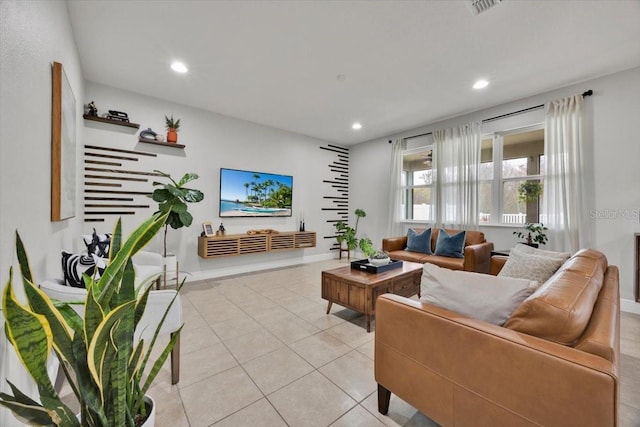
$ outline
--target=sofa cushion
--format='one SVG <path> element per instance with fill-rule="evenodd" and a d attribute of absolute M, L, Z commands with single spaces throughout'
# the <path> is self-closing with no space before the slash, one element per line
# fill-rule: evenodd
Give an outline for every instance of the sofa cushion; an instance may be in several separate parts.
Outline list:
<path fill-rule="evenodd" d="M 405 250 L 415 252 L 426 254 L 432 254 L 431 247 L 431 228 L 425 230 L 421 232 L 419 232 L 409 227 L 407 235 L 407 246 Z"/>
<path fill-rule="evenodd" d="M 109 259 L 109 254 L 111 234 L 110 233 L 102 234 L 98 234 L 94 227 L 92 235 L 83 235 L 83 240 L 87 248 L 88 254 L 94 254 L 100 258 Z"/>
<path fill-rule="evenodd" d="M 424 256 L 420 262 L 425 263 L 430 263 L 435 265 L 453 270 L 464 270 L 464 258 L 456 258 L 445 256 L 430 255 L 432 256 Z"/>
<path fill-rule="evenodd" d="M 448 256 L 458 258 L 464 258 L 463 250 L 464 251 L 466 233 L 465 231 L 461 231 L 453 235 L 450 235 L 442 228 L 439 233 L 434 254 L 441 256 Z"/>
<path fill-rule="evenodd" d="M 64 278 L 64 284 L 68 286 L 83 288 L 85 287 L 82 276 L 85 274 L 98 280 L 104 272 L 106 268 L 106 263 L 104 259 L 100 258 L 93 254 L 73 254 L 62 250 L 62 266 Z"/>
<path fill-rule="evenodd" d="M 528 296 L 537 288 L 537 282 L 523 279 L 507 278 L 502 278 L 485 274 L 462 271 L 455 271 L 430 264 L 424 264 L 421 285 L 421 302 L 427 303 L 459 313 L 472 318 L 481 320 L 498 325 L 502 325 L 522 302 Z"/>
<path fill-rule="evenodd" d="M 511 329 L 565 345 L 574 345 L 583 333 L 589 322 L 596 301 L 603 283 L 607 264 L 606 257 L 602 253 L 592 249 L 583 249 L 568 260 L 562 266 L 550 279 L 543 284 L 515 310 L 504 326 Z"/>

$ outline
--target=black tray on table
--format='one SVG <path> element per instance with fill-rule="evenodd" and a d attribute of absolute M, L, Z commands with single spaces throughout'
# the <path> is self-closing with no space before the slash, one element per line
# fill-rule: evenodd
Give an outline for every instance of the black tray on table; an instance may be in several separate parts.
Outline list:
<path fill-rule="evenodd" d="M 351 261 L 351 268 L 369 273 L 375 274 L 394 269 L 402 267 L 403 261 L 399 260 L 395 260 L 391 259 L 390 263 L 377 266 L 370 263 L 368 259 L 362 259 L 362 260 Z"/>

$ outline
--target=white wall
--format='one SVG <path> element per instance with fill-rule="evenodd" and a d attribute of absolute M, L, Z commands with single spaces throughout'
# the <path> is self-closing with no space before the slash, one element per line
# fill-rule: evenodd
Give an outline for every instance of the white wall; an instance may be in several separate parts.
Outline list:
<path fill-rule="evenodd" d="M 58 222 L 50 222 L 52 61 L 61 62 L 76 98 L 77 123 L 81 124 L 82 104 L 84 88 L 79 59 L 68 17 L 66 1 L 8 1 L 0 2 L 0 112 L 0 279 L 2 284 L 7 282 L 10 264 L 15 263 L 14 232 L 19 231 L 27 247 L 33 272 L 36 278 L 46 278 L 48 273 L 60 270 L 60 249 L 69 246 L 78 234 L 81 224 L 80 217 Z M 80 141 L 82 127 L 78 126 L 76 141 Z M 77 214 L 81 213 L 78 187 Z"/>
<path fill-rule="evenodd" d="M 622 299 L 633 300 L 634 272 L 634 233 L 640 232 L 640 177 L 638 165 L 640 158 L 640 145 L 637 140 L 640 133 L 640 67 L 547 92 L 517 101 L 465 115 L 360 144 L 352 148 L 351 206 L 364 208 L 368 215 L 361 228 L 363 233 L 369 233 L 375 242 L 380 242 L 385 235 L 388 219 L 387 196 L 389 189 L 388 178 L 391 147 L 387 140 L 415 135 L 473 120 L 480 120 L 541 104 L 548 101 L 592 89 L 595 95 L 585 98 L 585 122 L 584 137 L 589 160 L 593 165 L 587 177 L 595 212 L 590 212 L 592 228 L 592 247 L 605 253 L 610 263 L 620 268 L 620 285 Z M 543 109 L 483 125 L 484 130 L 496 129 L 505 130 L 543 121 Z M 480 227 L 489 240 L 494 242 L 496 248 L 510 248 L 515 242 L 511 227 Z M 628 213 L 627 218 L 614 214 L 620 211 Z"/>
<path fill-rule="evenodd" d="M 321 208 L 324 191 L 322 180 L 328 177 L 327 164 L 332 156 L 318 147 L 327 145 L 324 141 L 267 127 L 194 108 L 93 83 L 86 82 L 86 101 L 94 100 L 100 113 L 113 109 L 127 112 L 132 122 L 139 123 L 141 131 L 149 127 L 160 133 L 165 133 L 164 116 L 172 114 L 181 120 L 178 143 L 187 145 L 184 150 L 138 143 L 138 136 L 114 126 L 95 126 L 92 121 L 84 123 L 83 143 L 156 153 L 158 157 L 141 159 L 137 168 L 149 171 L 156 169 L 170 173 L 176 180 L 186 172 L 196 172 L 200 177 L 189 185 L 204 192 L 206 197 L 202 202 L 188 205 L 195 221 L 191 227 L 177 230 L 169 229 L 167 249 L 178 254 L 181 270 L 191 273 L 187 280 L 212 277 L 336 256 L 328 251 L 332 242 L 321 237 L 332 231 Z M 293 175 L 293 216 L 289 218 L 219 218 L 219 168 L 230 168 Z M 282 231 L 293 231 L 298 229 L 297 217 L 304 211 L 306 231 L 317 231 L 317 248 L 213 259 L 204 259 L 197 256 L 197 238 L 202 230 L 201 223 L 211 221 L 216 229 L 222 221 L 228 234 L 244 233 L 248 230 L 270 228 Z M 157 205 L 150 198 L 151 208 L 134 216 L 123 216 L 123 228 L 126 233 L 156 210 Z M 93 227 L 102 232 L 111 231 L 115 217 L 108 217 L 106 223 L 85 223 L 82 230 L 88 234 Z M 161 252 L 162 244 L 160 236 L 150 245 L 149 250 Z M 143 184 L 148 192 L 152 190 L 151 183 Z M 79 240 L 76 249 L 81 249 Z"/>

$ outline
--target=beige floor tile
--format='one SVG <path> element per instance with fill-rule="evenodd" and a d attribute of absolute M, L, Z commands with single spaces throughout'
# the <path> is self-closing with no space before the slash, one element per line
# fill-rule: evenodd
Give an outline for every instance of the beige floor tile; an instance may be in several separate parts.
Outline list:
<path fill-rule="evenodd" d="M 200 350 L 207 347 L 220 343 L 220 339 L 218 337 L 210 327 L 206 325 L 196 329 L 184 327 L 181 333 L 181 354 L 185 354 Z"/>
<path fill-rule="evenodd" d="M 315 307 L 309 310 L 303 312 L 297 313 L 300 317 L 322 330 L 325 330 L 338 325 L 339 324 L 345 322 L 345 320 L 339 317 L 332 314 L 326 314 L 326 303 L 323 303 L 320 310 Z"/>
<path fill-rule="evenodd" d="M 640 410 L 640 382 L 638 378 L 640 371 L 640 359 L 623 354 L 622 353 L 620 360 L 620 401 L 622 403 Z"/>
<path fill-rule="evenodd" d="M 636 427 L 640 426 L 640 409 L 621 403 L 619 413 L 619 427 Z"/>
<path fill-rule="evenodd" d="M 377 384 L 374 378 L 374 364 L 372 359 L 355 350 L 319 368 L 320 372 L 355 400 L 360 402 L 377 389 Z"/>
<path fill-rule="evenodd" d="M 206 323 L 195 307 L 187 298 L 182 298 L 183 306 L 183 321 L 185 325 L 185 328 L 192 329 L 196 329 L 207 325 Z"/>
<path fill-rule="evenodd" d="M 293 313 L 278 305 L 275 305 L 270 307 L 254 311 L 248 314 L 254 319 L 262 324 L 277 322 L 287 320 L 295 319 L 297 316 Z"/>
<path fill-rule="evenodd" d="M 356 405 L 355 401 L 319 373 L 315 371 L 268 396 L 268 399 L 289 425 L 293 427 L 303 427 L 328 426 Z"/>
<path fill-rule="evenodd" d="M 181 390 L 182 398 L 189 422 L 191 427 L 208 426 L 261 399 L 263 395 L 244 371 L 239 366 L 186 387 Z"/>
<path fill-rule="evenodd" d="M 374 360 L 375 352 L 375 339 L 374 339 L 356 348 L 356 350 L 360 352 L 371 359 L 372 360 Z"/>
<path fill-rule="evenodd" d="M 271 323 L 267 323 L 263 326 L 286 344 L 290 344 L 317 333 L 320 332 L 320 329 L 300 318 L 293 318 Z"/>
<path fill-rule="evenodd" d="M 227 304 L 207 307 L 205 312 L 199 309 L 201 315 L 206 322 L 210 325 L 231 320 L 236 320 L 249 317 L 244 311 L 231 303 Z"/>
<path fill-rule="evenodd" d="M 211 327 L 219 338 L 224 341 L 241 336 L 246 334 L 253 333 L 263 330 L 259 323 L 247 316 L 240 318 L 212 324 Z"/>
<path fill-rule="evenodd" d="M 291 348 L 308 362 L 317 368 L 351 351 L 350 347 L 335 337 L 325 332 L 321 332 L 296 342 L 290 345 Z"/>
<path fill-rule="evenodd" d="M 243 363 L 271 352 L 285 346 L 282 342 L 267 331 L 263 330 L 254 332 L 223 341 L 229 350 L 238 361 L 239 363 Z"/>
<path fill-rule="evenodd" d="M 167 393 L 152 386 L 148 394 L 154 398 L 157 407 L 155 427 L 189 427 L 189 425 L 182 401 L 179 393 L 176 388 L 174 392 Z"/>
<path fill-rule="evenodd" d="M 270 353 L 252 360 L 243 364 L 243 367 L 265 395 L 273 392 L 313 371 L 313 367 L 289 348 L 284 347 Z"/>
<path fill-rule="evenodd" d="M 344 322 L 326 330 L 326 332 L 339 339 L 353 348 L 356 348 L 374 339 L 375 335 L 374 330 L 367 332 L 365 327 L 348 322 Z"/>
<path fill-rule="evenodd" d="M 331 427 L 384 427 L 384 424 L 360 405 L 357 405 L 346 414 L 336 421 L 335 423 L 331 424 Z"/>
<path fill-rule="evenodd" d="M 266 398 L 264 398 L 214 424 L 215 427 L 286 427 L 287 425 Z"/>
<path fill-rule="evenodd" d="M 181 389 L 216 374 L 239 365 L 226 348 L 221 342 L 194 352 L 183 354 L 181 356 L 181 367 L 180 380 L 177 385 Z"/>

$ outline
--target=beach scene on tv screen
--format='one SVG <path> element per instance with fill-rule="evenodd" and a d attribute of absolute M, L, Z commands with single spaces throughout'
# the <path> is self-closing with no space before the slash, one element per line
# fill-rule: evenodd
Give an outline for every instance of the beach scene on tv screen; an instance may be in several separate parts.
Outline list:
<path fill-rule="evenodd" d="M 292 176 L 231 169 L 221 169 L 220 178 L 220 217 L 243 216 L 291 216 L 292 196 Z"/>

